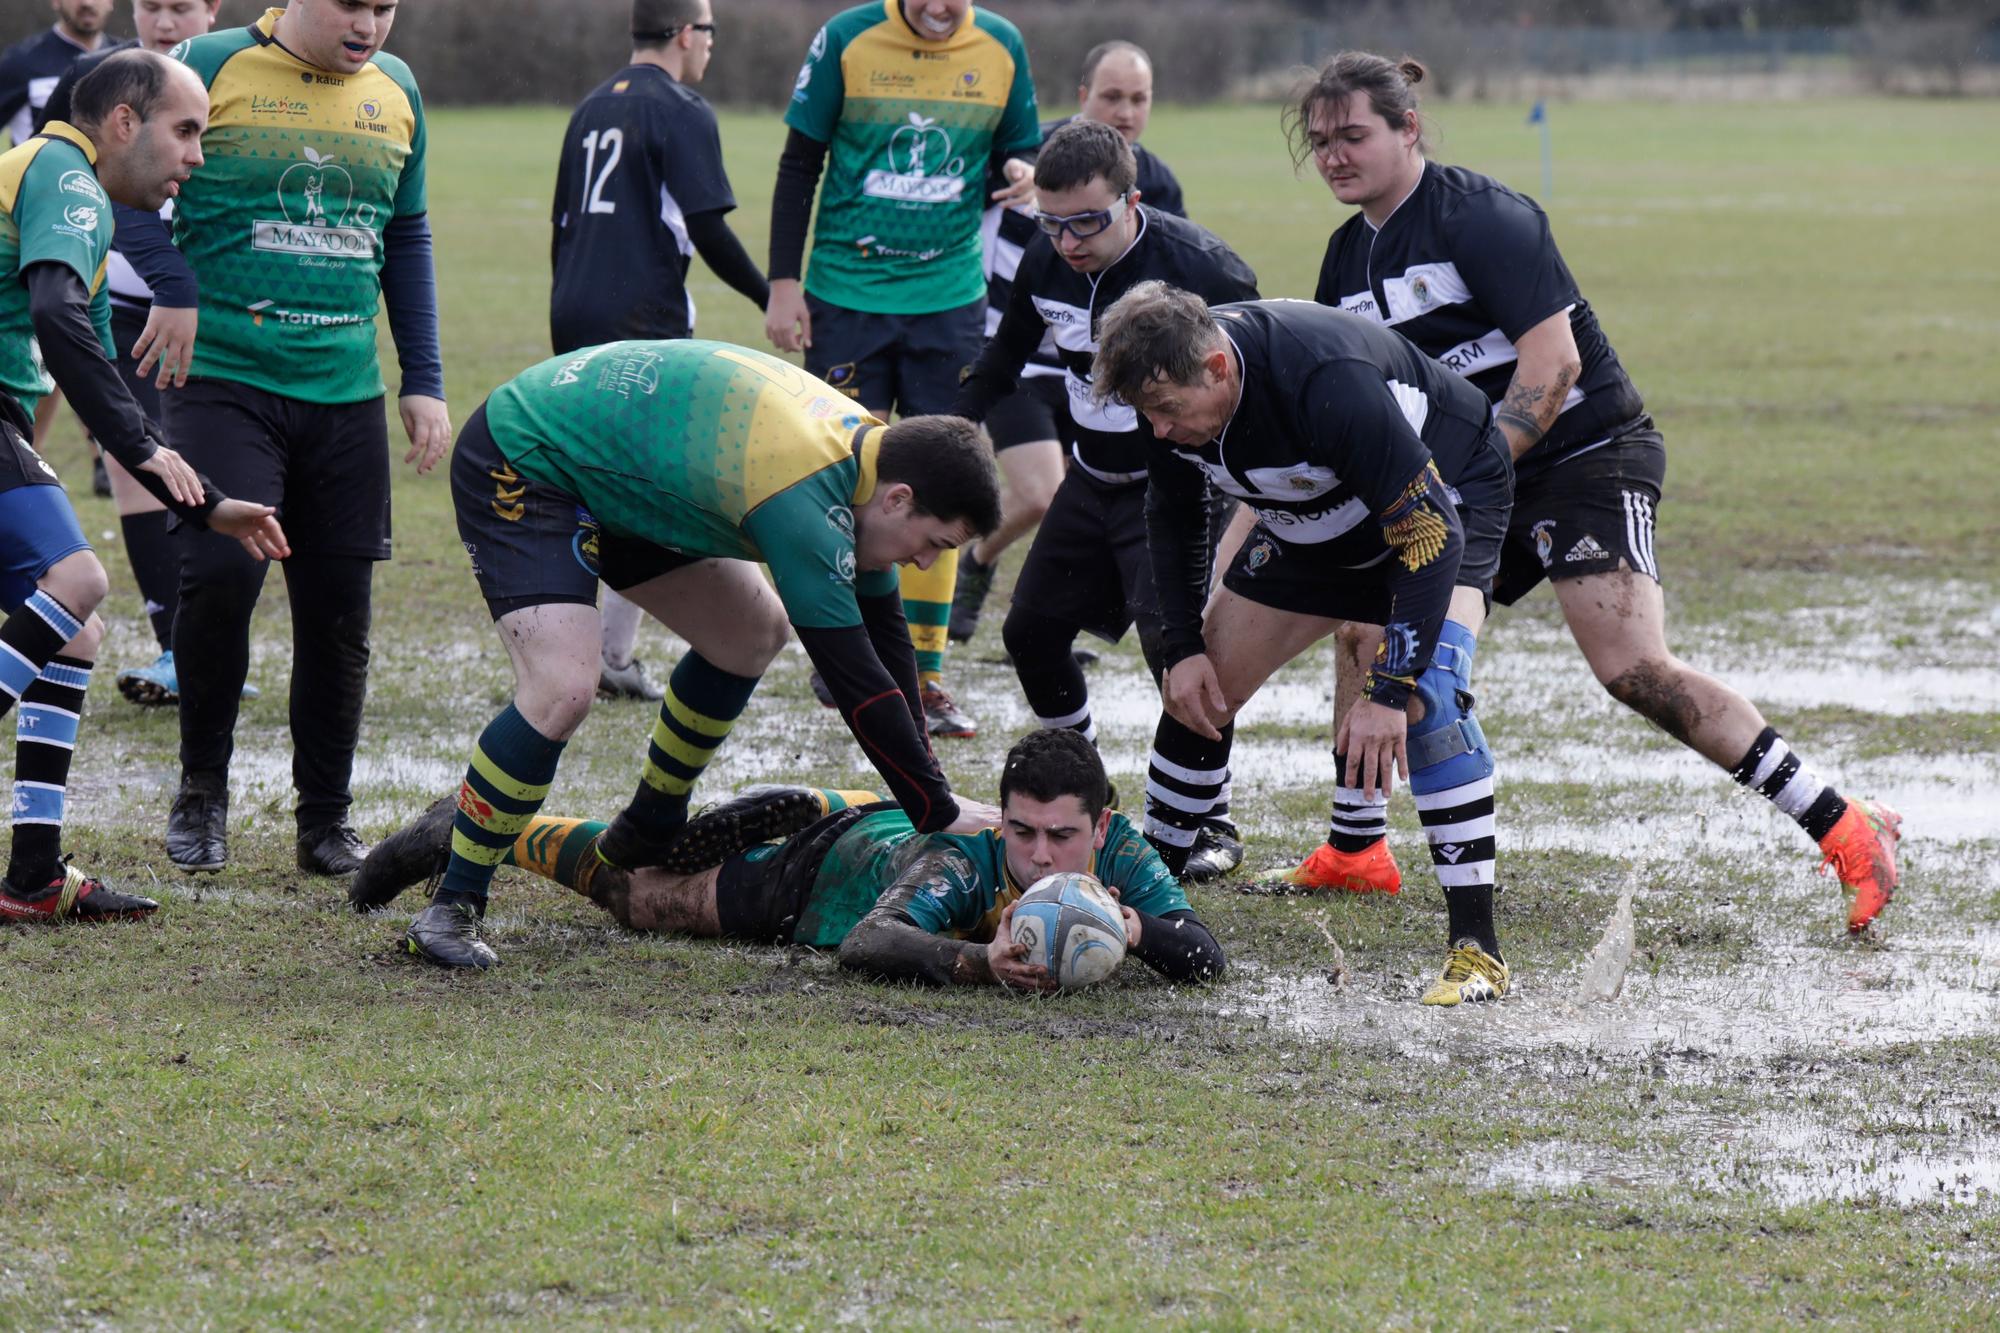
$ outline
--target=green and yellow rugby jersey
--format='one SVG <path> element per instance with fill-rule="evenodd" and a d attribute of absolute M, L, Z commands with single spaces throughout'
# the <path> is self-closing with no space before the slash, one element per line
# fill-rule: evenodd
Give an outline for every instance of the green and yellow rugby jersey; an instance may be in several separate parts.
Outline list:
<path fill-rule="evenodd" d="M 573 496 L 607 531 L 695 556 L 745 559 L 766 563 L 792 624 L 807 628 L 842 628 L 863 624 L 855 596 L 890 596 L 899 587 L 894 571 L 856 573 L 854 507 L 873 497 L 880 423 L 831 386 L 778 357 L 712 340 L 623 341 L 551 358 L 496 389 L 486 403 L 487 426 L 500 450 L 521 474 Z"/>
<path fill-rule="evenodd" d="M 92 294 L 91 314 L 109 356 L 114 356 L 109 333 L 109 306 L 104 281 L 114 230 L 112 207 L 95 174 L 96 150 L 86 134 L 61 121 L 50 121 L 42 133 L 0 155 L 0 385 L 32 415 L 39 399 L 54 389 L 33 331 L 28 291 L 20 276 L 31 265 L 50 261 L 70 266 Z"/>
<path fill-rule="evenodd" d="M 210 92 L 210 122 L 202 142 L 206 160 L 178 197 L 174 235 L 201 283 L 201 328 L 191 373 L 238 382 L 309 402 L 349 404 L 385 394 L 376 348 L 384 231 L 392 218 L 425 213 L 425 122 L 417 85 L 404 62 L 380 53 L 355 75 L 342 75 L 306 63 L 277 43 L 272 34 L 280 9 L 270 9 L 253 25 L 189 39 L 172 53 L 200 75 Z"/>
<path fill-rule="evenodd" d="M 947 42 L 922 41 L 910 27 L 898 0 L 875 0 L 836 15 L 813 39 L 785 118 L 787 125 L 830 147 L 821 182 L 806 287 L 814 297 L 845 308 L 881 314 L 922 314 L 957 308 L 981 299 L 986 291 L 980 235 L 989 161 L 994 152 L 1034 151 L 1041 141 L 1027 51 L 1018 30 L 1005 19 L 973 8 Z"/>
<path fill-rule="evenodd" d="M 919 836 L 902 810 L 889 810 L 862 816 L 828 851 L 794 932 L 793 942 L 819 948 L 835 948 L 898 881 L 922 853 L 945 851 L 930 877 L 906 894 L 902 909 L 916 925 L 932 933 L 979 942 L 991 941 L 1003 911 L 1031 886 L 1015 883 L 1006 866 L 1003 839 L 994 829 L 970 836 L 936 833 Z M 1118 889 L 1121 904 L 1153 917 L 1191 909 L 1183 891 L 1149 843 L 1122 813 L 1113 813 L 1104 846 L 1095 852 L 1090 872 L 1107 886 Z"/>

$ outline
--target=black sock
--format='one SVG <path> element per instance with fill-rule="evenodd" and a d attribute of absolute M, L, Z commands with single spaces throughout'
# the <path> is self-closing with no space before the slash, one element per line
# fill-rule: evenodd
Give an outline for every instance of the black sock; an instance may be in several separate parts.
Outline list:
<path fill-rule="evenodd" d="M 173 621 L 177 609 L 180 574 L 177 545 L 167 530 L 168 513 L 164 510 L 121 516 L 120 523 L 131 567 L 145 603 L 145 608 L 154 634 L 162 652 L 171 650 Z"/>
<path fill-rule="evenodd" d="M 1095 741 L 1097 732 L 1090 711 L 1086 678 L 1071 654 L 1078 628 L 1017 605 L 1010 609 L 1002 628 L 1003 641 L 1011 657 L 1025 697 L 1039 725 L 1045 729 L 1070 728 Z"/>
<path fill-rule="evenodd" d="M 1453 945 L 1464 939 L 1473 939 L 1482 950 L 1497 960 L 1504 961 L 1498 945 L 1494 916 L 1494 889 L 1492 885 L 1471 885 L 1444 890 L 1448 916 L 1448 936 Z"/>
<path fill-rule="evenodd" d="M 12 840 L 7 879 L 19 889 L 31 892 L 45 887 L 55 875 L 59 864 L 68 777 L 92 662 L 60 655 L 56 655 L 22 694 L 17 725 L 17 757 L 14 792 Z"/>

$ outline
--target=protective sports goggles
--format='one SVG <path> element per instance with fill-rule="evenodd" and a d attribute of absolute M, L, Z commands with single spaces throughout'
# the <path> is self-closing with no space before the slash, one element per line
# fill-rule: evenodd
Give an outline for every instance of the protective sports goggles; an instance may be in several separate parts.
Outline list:
<path fill-rule="evenodd" d="M 1064 229 L 1080 240 L 1099 234 L 1108 228 L 1126 212 L 1129 206 L 1127 198 L 1121 196 L 1109 208 L 1064 216 L 1057 216 L 1038 212 L 1034 221 L 1041 231 L 1053 239 L 1059 239 Z"/>

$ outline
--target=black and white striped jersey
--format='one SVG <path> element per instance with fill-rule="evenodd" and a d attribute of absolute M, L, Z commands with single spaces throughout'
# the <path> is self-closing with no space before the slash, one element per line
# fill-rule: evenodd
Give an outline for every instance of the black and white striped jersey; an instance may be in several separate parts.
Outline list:
<path fill-rule="evenodd" d="M 53 26 L 0 52 L 0 121 L 5 123 L 13 144 L 18 145 L 40 131 L 45 118 L 42 111 L 61 76 L 86 50 Z"/>
<path fill-rule="evenodd" d="M 1556 313 L 1567 309 L 1582 368 L 1549 432 L 1518 462 L 1521 473 L 1532 472 L 1604 441 L 1612 430 L 1644 412 L 1639 395 L 1556 247 L 1546 215 L 1534 202 L 1485 175 L 1428 162 L 1416 187 L 1377 231 L 1359 211 L 1338 228 L 1329 241 L 1316 290 L 1316 301 L 1391 326 L 1429 356 L 1471 381 L 1495 405 L 1511 384 L 1517 356 L 1514 339 Z"/>
<path fill-rule="evenodd" d="M 1480 392 L 1381 323 L 1302 300 L 1280 299 L 1217 306 L 1212 313 L 1235 348 L 1243 374 L 1239 405 L 1216 438 L 1196 448 L 1151 437 L 1155 488 L 1197 471 L 1210 485 L 1252 507 L 1268 532 L 1289 544 L 1322 546 L 1329 560 L 1354 568 L 1372 565 L 1388 553 L 1379 518 L 1392 510 L 1428 460 L 1434 460 L 1447 487 L 1465 473 L 1489 443 L 1490 409 Z"/>
<path fill-rule="evenodd" d="M 685 280 L 695 248 L 685 219 L 702 213 L 733 210 L 735 202 L 724 166 L 716 117 L 706 100 L 655 65 L 635 63 L 589 93 L 572 115 L 561 150 L 552 219 L 555 227 L 550 327 L 557 351 L 618 340 L 687 337 L 693 330 L 695 311 Z"/>
<path fill-rule="evenodd" d="M 1039 233 L 1030 211 L 991 206 L 982 219 L 982 242 L 988 286 L 987 334 L 990 338 L 998 329 L 1024 249 Z M 1186 218 L 1182 189 L 1173 173 L 1162 160 L 1136 143 L 1133 148 L 1138 170 L 1136 183 L 1142 202 L 1156 212 Z M 1023 376 L 1062 374 L 1052 338 L 1046 339 L 1022 369 Z M 1043 141 L 1075 117 L 1067 117 L 1043 123 L 1040 130 Z M 1006 185 L 1003 177 L 989 183 L 992 190 Z"/>
<path fill-rule="evenodd" d="M 1091 364 L 1097 348 L 1096 325 L 1100 314 L 1135 285 L 1153 278 L 1193 292 L 1212 304 L 1257 299 L 1256 274 L 1219 237 L 1190 221 L 1156 213 L 1142 202 L 1135 239 L 1119 258 L 1097 274 L 1076 272 L 1057 252 L 1049 239 L 1037 232 L 1022 254 L 1003 319 L 964 382 L 953 411 L 978 421 L 1016 386 L 1024 365 L 1044 339 L 1052 340 L 1065 383 L 1075 437 L 1067 443 L 1075 463 L 1103 482 L 1114 484 L 1142 480 L 1149 462 L 1146 435 L 1135 411 L 1119 399 L 1100 403 L 1092 395 Z"/>

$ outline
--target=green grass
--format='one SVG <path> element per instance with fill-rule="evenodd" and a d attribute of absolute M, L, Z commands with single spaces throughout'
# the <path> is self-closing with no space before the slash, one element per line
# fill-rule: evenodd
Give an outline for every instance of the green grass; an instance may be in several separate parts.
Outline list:
<path fill-rule="evenodd" d="M 1995 105 L 1986 102 L 1558 107 L 1554 223 L 1569 261 L 1668 436 L 1673 464 L 1659 541 L 1683 653 L 1698 662 L 1816 672 L 1985 672 L 1985 700 L 1886 711 L 1810 688 L 1768 711 L 1822 769 L 1892 789 L 1950 765 L 1906 851 L 1908 882 L 1879 943 L 1852 944 L 1797 832 L 1605 701 L 1564 642 L 1546 596 L 1496 621 L 1482 653 L 1482 708 L 1505 768 L 1502 925 L 1523 993 L 1498 1013 L 1437 1016 L 1412 1004 L 1443 933 L 1407 799 L 1394 807 L 1406 892 L 1367 902 L 1198 894 L 1237 971 L 1219 993 L 1173 991 L 1134 967 L 1101 991 L 1049 1001 L 867 985 L 811 955 L 628 936 L 576 896 L 508 874 L 494 898 L 495 975 L 447 977 L 395 952 L 405 911 L 354 918 L 338 886 L 292 870 L 285 730 L 286 603 L 274 578 L 258 622 L 260 701 L 244 711 L 230 870 L 200 882 L 171 877 L 157 844 L 175 768 L 173 718 L 123 705 L 102 672 L 79 755 L 72 843 L 82 859 L 167 900 L 157 920 L 126 929 L 3 932 L 0 1327 L 920 1325 L 1462 1326 L 1989 1326 L 2000 1298 L 2000 1208 L 1785 1187 L 1789 1175 L 1960 1152 L 1976 1177 L 1995 1161 L 1996 834 L 1993 573 L 2000 551 L 2000 434 L 1996 434 Z M 359 814 L 378 836 L 447 784 L 509 683 L 452 528 L 446 485 L 398 470 L 398 559 L 382 568 Z M 451 405 L 460 421 L 491 387 L 545 354 L 548 194 L 563 112 L 434 113 L 432 179 Z M 1180 173 L 1197 216 L 1237 244 L 1273 295 L 1309 295 L 1336 209 L 1321 184 L 1291 175 L 1270 108 L 1161 111 L 1147 140 Z M 1320 835 L 1323 655 L 1281 677 L 1308 702 L 1247 719 L 1243 737 L 1273 757 L 1238 781 L 1258 867 L 1297 857 Z M 714 789 L 777 774 L 853 783 L 867 771 L 788 653 L 714 770 Z M 953 687 L 990 725 L 941 755 L 958 785 L 989 798 L 1016 690 L 990 630 L 954 658 Z M 646 715 L 606 706 L 571 745 L 552 805 L 601 816 L 628 794 Z M 1539 191 L 1536 145 L 1517 108 L 1445 107 L 1441 154 Z M 1639 948 L 1620 1007 L 1572 1010 L 1571 980 L 1629 875 L 1640 885 Z M 779 126 L 771 117 L 723 117 L 743 236 L 761 256 Z M 761 317 L 696 266 L 702 332 L 761 346 Z M 112 667 L 148 654 L 122 554 L 108 543 Z M 1139 792 L 1145 726 L 1106 727 L 1120 790 Z M 1137 653 L 1125 643 L 1099 677 L 1134 688 Z M 1541 1160 L 1582 1165 L 1566 1183 L 1511 1172 Z M 1347 990 L 1327 984 L 1329 932 L 1346 953 Z M 87 532 L 116 527 L 107 504 L 82 498 Z M 1801 1140 L 1741 1127 L 1775 1119 L 1808 1127 Z M 81 478 L 80 442 L 66 434 L 56 460 Z M 1949 824 L 1953 798 L 1989 812 Z"/>

